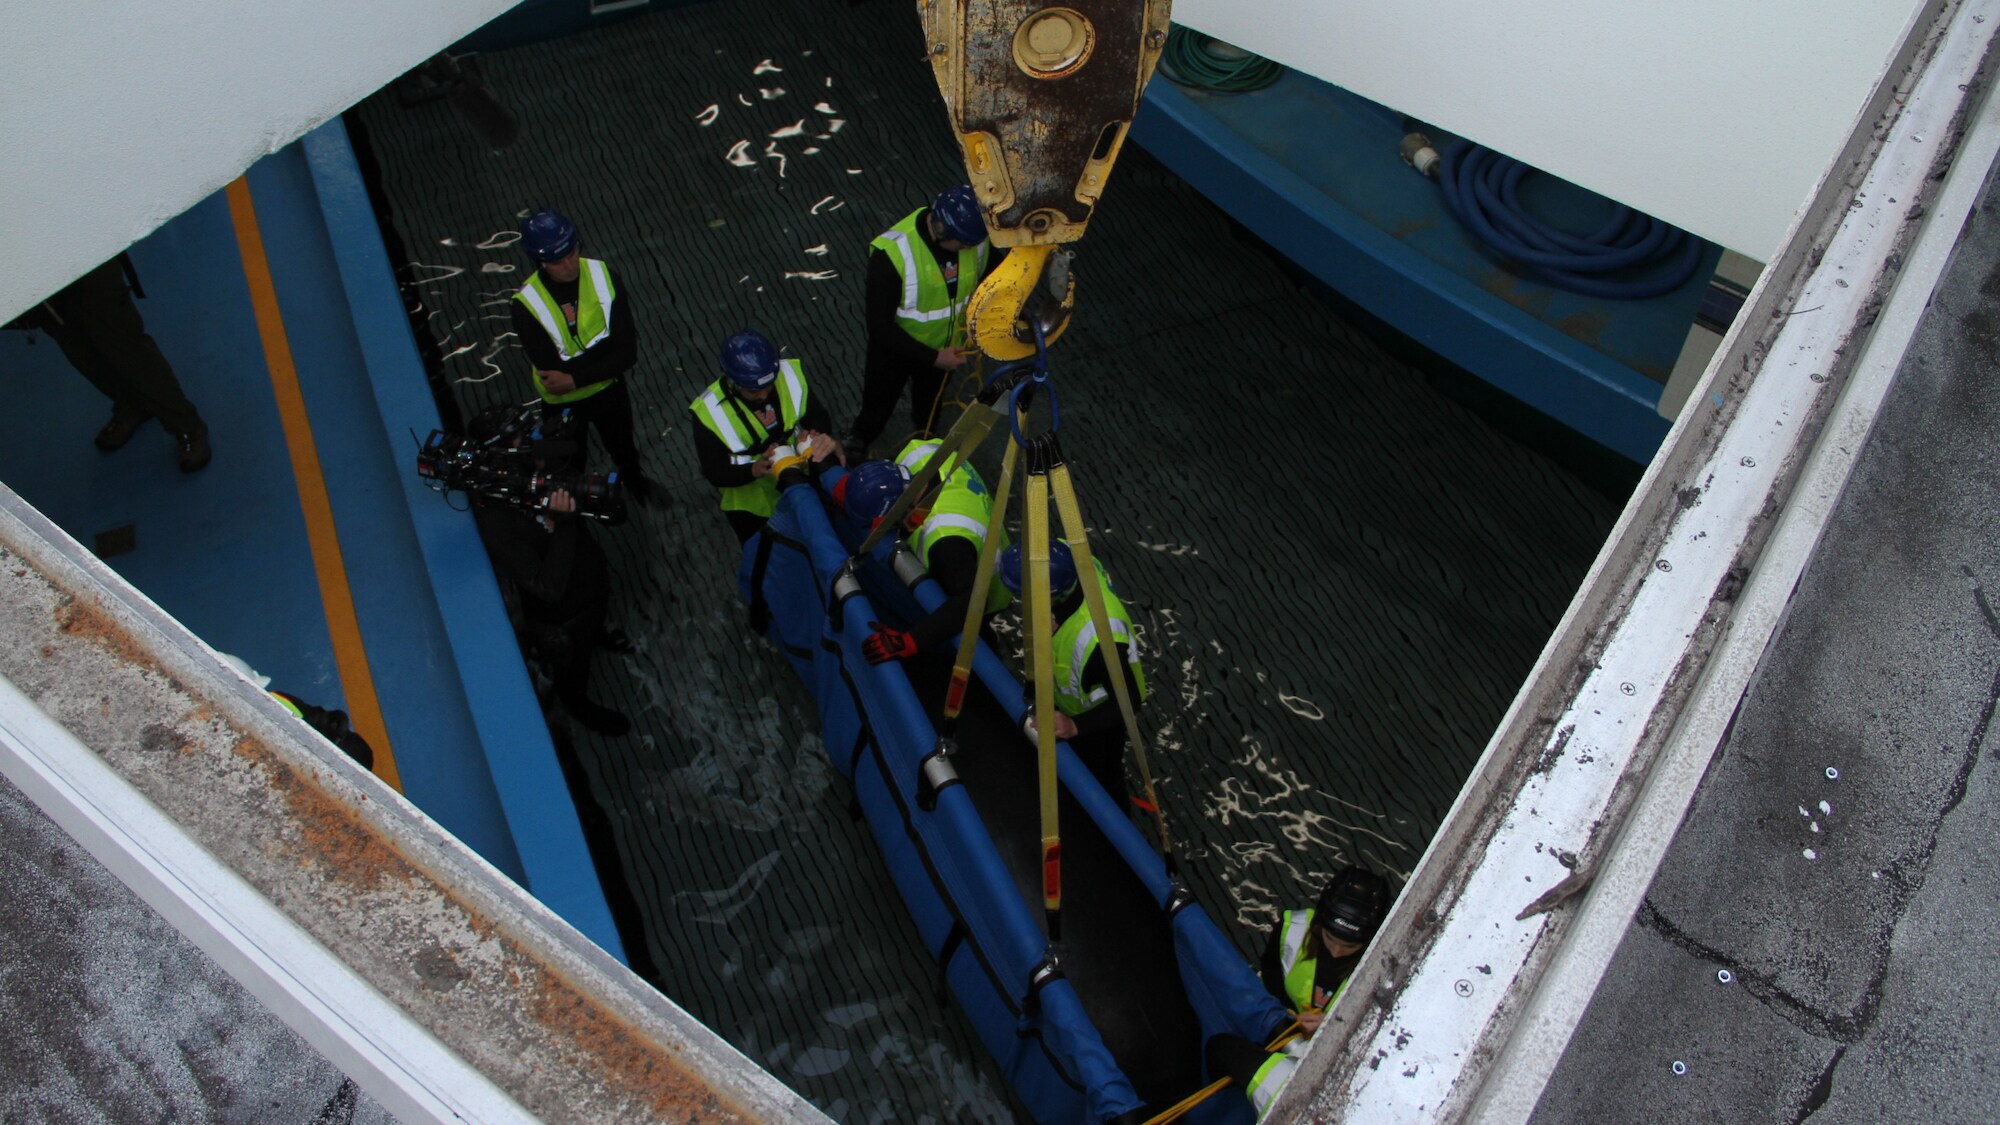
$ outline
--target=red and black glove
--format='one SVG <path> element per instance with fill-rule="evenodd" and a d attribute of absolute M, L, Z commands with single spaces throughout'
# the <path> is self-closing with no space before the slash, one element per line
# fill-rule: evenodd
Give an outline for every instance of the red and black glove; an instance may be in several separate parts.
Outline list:
<path fill-rule="evenodd" d="M 903 660 L 915 655 L 919 648 L 909 632 L 871 622 L 873 633 L 862 645 L 863 654 L 871 664 L 879 664 L 894 660 Z"/>

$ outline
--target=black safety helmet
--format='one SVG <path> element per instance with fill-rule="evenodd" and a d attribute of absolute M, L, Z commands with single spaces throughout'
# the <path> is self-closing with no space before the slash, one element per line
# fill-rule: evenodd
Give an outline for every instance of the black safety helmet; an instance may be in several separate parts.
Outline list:
<path fill-rule="evenodd" d="M 1364 945 L 1373 938 L 1387 914 L 1390 896 L 1387 882 L 1378 874 L 1350 865 L 1337 872 L 1323 890 L 1315 904 L 1315 925 L 1341 941 Z"/>

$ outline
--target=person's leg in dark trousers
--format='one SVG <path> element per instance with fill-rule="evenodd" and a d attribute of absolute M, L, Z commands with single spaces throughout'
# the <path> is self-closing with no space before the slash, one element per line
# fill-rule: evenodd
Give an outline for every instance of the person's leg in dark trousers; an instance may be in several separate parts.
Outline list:
<path fill-rule="evenodd" d="M 931 366 L 919 371 L 913 371 L 909 377 L 912 436 L 943 436 L 944 393 L 948 379 L 955 374 Z"/>
<path fill-rule="evenodd" d="M 628 968 L 657 989 L 665 990 L 665 982 L 651 956 L 644 919 L 620 861 L 620 851 L 610 818 L 594 794 L 588 774 L 566 729 L 551 729 L 551 739 L 588 850 L 615 927 L 626 954 Z"/>
<path fill-rule="evenodd" d="M 48 300 L 54 316 L 45 320 L 49 333 L 75 368 L 114 404 L 114 422 L 129 422 L 125 437 L 147 416 L 155 417 L 176 438 L 206 432 L 198 411 L 185 395 L 172 368 L 148 332 L 127 288 L 116 258 L 89 272 Z"/>
<path fill-rule="evenodd" d="M 591 659 L 602 638 L 605 615 L 608 609 L 608 588 L 599 583 L 589 583 L 571 616 L 548 632 L 559 640 L 549 654 L 552 674 L 558 698 L 568 712 L 588 729 L 609 736 L 621 735 L 630 730 L 629 718 L 614 709 L 592 701 L 588 694 L 591 672 Z"/>
<path fill-rule="evenodd" d="M 583 469 L 588 429 L 595 429 L 614 465 L 623 478 L 629 495 L 643 503 L 654 499 L 656 492 L 643 474 L 634 436 L 634 422 L 630 397 L 625 380 L 619 379 L 599 393 L 573 403 L 554 405 L 543 403 L 544 417 L 569 409 L 574 423 L 582 423 L 583 429 L 577 431 L 578 451 L 575 467 L 579 472 Z"/>
<path fill-rule="evenodd" d="M 629 478 L 641 474 L 640 462 L 634 438 L 634 426 L 630 397 L 625 380 L 619 379 L 602 391 L 587 398 L 560 406 L 545 406 L 545 412 L 559 412 L 565 406 L 571 410 L 573 419 L 597 431 L 615 467 Z"/>
<path fill-rule="evenodd" d="M 1123 762 L 1126 739 L 1122 727 L 1117 730 L 1081 735 L 1069 741 L 1071 748 L 1115 804 L 1124 810 L 1129 801 L 1129 793 L 1126 782 Z"/>
<path fill-rule="evenodd" d="M 911 380 L 911 370 L 907 365 L 892 363 L 871 363 L 864 376 L 860 408 L 849 431 L 849 437 L 853 443 L 863 447 L 871 445 L 878 439 L 895 409 L 904 385 Z"/>

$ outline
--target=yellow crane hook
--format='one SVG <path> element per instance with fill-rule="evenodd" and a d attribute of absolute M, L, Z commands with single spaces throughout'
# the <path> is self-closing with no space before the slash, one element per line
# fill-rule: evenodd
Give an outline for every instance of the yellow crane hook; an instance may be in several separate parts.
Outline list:
<path fill-rule="evenodd" d="M 1035 354 L 1035 325 L 1049 341 L 1062 334 L 1075 300 L 1067 253 L 1055 254 L 1055 246 L 1082 238 L 1168 36 L 1171 0 L 944 0 L 923 0 L 920 5 L 931 61 L 994 246 L 1009 247 L 1009 257 L 980 285 L 971 302 L 970 336 L 983 352 L 999 360 L 1019 359 Z"/>

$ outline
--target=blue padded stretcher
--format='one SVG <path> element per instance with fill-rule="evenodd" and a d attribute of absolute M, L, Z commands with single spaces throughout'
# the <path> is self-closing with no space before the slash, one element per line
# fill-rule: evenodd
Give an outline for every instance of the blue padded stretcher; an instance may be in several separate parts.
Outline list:
<path fill-rule="evenodd" d="M 851 784 L 907 907 L 951 990 L 1026 1109 L 1041 1122 L 1102 1122 L 1133 1112 L 1148 1118 L 1206 1085 L 1201 1047 L 1209 1036 L 1227 1031 L 1264 1043 L 1289 1020 L 1214 921 L 1173 881 L 1152 845 L 1065 745 L 1059 749 L 1064 902 L 1055 973 L 1045 971 L 1049 947 L 1041 927 L 1039 827 L 1034 751 L 1019 731 L 1025 701 L 1020 684 L 982 640 L 972 689 L 956 727 L 953 754 L 927 764 L 939 744 L 935 726 L 953 654 L 923 654 L 903 664 L 870 665 L 860 654 L 873 622 L 906 623 L 945 597 L 906 555 L 899 569 L 887 544 L 840 581 L 858 532 L 829 511 L 818 488 L 788 487 L 768 528 L 745 544 L 738 582 L 754 618 L 817 696 L 826 753 Z M 1240 1092 L 1224 1089 L 1183 1118 L 1192 1122 L 1251 1122 L 1254 1116 Z"/>

